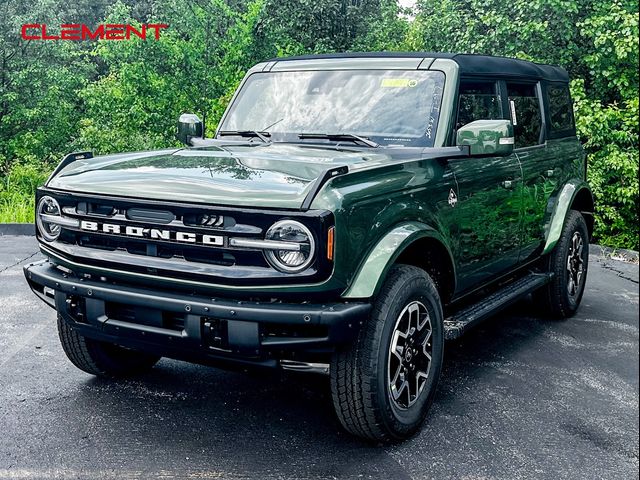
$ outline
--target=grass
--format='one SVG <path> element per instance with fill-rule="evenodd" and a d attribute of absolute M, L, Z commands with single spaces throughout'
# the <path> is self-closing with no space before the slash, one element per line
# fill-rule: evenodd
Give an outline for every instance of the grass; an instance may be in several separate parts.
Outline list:
<path fill-rule="evenodd" d="M 28 196 L 18 193 L 14 193 L 2 192 L 0 200 L 0 223 L 32 223 L 34 220 L 34 196 L 30 195 Z"/>
<path fill-rule="evenodd" d="M 37 187 L 44 184 L 48 175 L 48 171 L 40 167 L 30 164 L 14 164 L 7 176 L 0 176 L 0 223 L 32 223 L 34 220 L 34 212 L 35 208 L 34 201 Z"/>

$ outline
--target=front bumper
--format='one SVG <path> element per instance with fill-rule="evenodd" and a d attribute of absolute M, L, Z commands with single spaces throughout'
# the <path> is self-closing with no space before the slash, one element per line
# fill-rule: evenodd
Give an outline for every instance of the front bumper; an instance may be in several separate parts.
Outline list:
<path fill-rule="evenodd" d="M 280 359 L 312 359 L 332 351 L 336 345 L 351 341 L 369 312 L 370 303 L 328 303 L 324 304 L 238 301 L 132 286 L 86 275 L 78 276 L 45 260 L 24 266 L 25 276 L 32 290 L 44 301 L 57 310 L 61 317 L 86 337 L 152 352 L 164 356 L 194 361 L 216 360 L 233 363 L 248 363 L 266 366 L 277 366 Z"/>

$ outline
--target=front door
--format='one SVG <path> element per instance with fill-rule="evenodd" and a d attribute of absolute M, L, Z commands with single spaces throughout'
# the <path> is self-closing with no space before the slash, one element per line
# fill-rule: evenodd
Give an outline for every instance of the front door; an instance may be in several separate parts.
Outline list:
<path fill-rule="evenodd" d="M 512 268 L 518 261 L 520 246 L 520 209 L 519 192 L 522 187 L 522 179 L 518 160 L 514 156 L 500 157 L 466 158 L 451 160 L 450 165 L 454 173 L 458 188 L 458 196 L 451 226 L 454 230 L 451 236 L 454 240 L 454 253 L 459 281 L 458 288 L 459 292 L 469 290 L 491 278 Z"/>
<path fill-rule="evenodd" d="M 463 293 L 514 267 L 518 262 L 520 243 L 520 191 L 522 187 L 522 177 L 518 156 L 509 156 L 460 158 L 450 160 L 449 164 L 455 176 L 457 189 L 455 201 L 451 202 L 447 219 L 458 278 L 457 293 Z M 461 80 L 456 129 L 475 120 L 506 118 L 498 82 L 493 81 Z"/>

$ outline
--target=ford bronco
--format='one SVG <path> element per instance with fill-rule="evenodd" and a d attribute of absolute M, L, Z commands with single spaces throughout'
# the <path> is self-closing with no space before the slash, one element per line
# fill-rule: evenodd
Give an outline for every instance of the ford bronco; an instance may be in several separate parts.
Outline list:
<path fill-rule="evenodd" d="M 177 135 L 186 147 L 94 157 L 90 152 L 68 154 L 36 195 L 37 240 L 46 259 L 24 267 L 31 289 L 57 311 L 59 336 L 65 353 L 78 368 L 95 375 L 113 377 L 138 374 L 151 368 L 162 357 L 243 369 L 269 367 L 328 374 L 337 417 L 346 430 L 361 437 L 384 442 L 405 438 L 418 430 L 432 402 L 441 371 L 445 341 L 457 338 L 475 325 L 531 292 L 548 315 L 561 318 L 575 314 L 584 292 L 594 205 L 586 179 L 586 160 L 576 133 L 566 70 L 509 58 L 459 54 L 406 53 L 367 53 L 278 58 L 250 68 L 220 122 L 214 138 L 204 138 L 202 122 L 193 113 L 180 116 Z"/>

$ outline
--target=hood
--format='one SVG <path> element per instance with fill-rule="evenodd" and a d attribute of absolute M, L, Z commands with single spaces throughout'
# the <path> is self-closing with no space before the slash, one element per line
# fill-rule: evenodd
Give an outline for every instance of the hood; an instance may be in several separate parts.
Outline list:
<path fill-rule="evenodd" d="M 191 148 L 120 154 L 75 161 L 65 167 L 48 183 L 48 187 L 73 192 L 209 204 L 296 209 L 300 208 L 313 183 L 327 168 L 348 165 L 384 161 L 388 155 L 363 151 L 346 151 L 275 143 L 255 146 L 241 145 L 211 146 L 200 148 Z"/>

